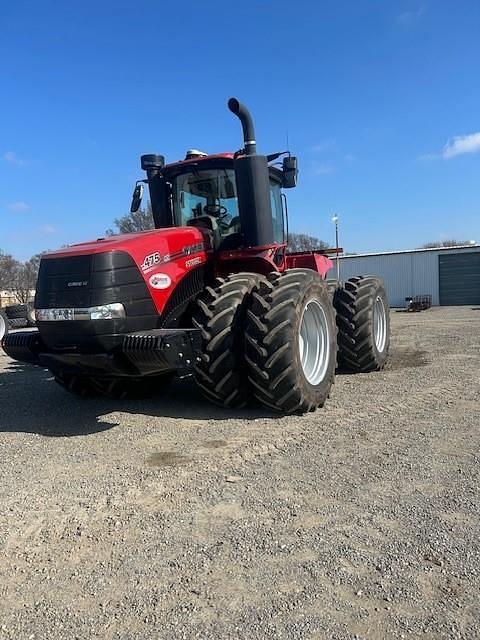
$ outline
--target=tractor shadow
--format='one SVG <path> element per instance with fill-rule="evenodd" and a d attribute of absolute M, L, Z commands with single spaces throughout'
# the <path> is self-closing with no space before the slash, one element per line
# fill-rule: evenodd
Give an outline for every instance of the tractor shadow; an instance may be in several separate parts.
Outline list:
<path fill-rule="evenodd" d="M 278 419 L 278 415 L 259 406 L 236 410 L 217 407 L 204 399 L 191 378 L 173 381 L 156 395 L 126 400 L 120 400 L 103 397 L 81 398 L 67 392 L 56 384 L 49 371 L 30 365 L 10 362 L 5 356 L 0 356 L 0 395 L 0 432 L 22 432 L 51 437 L 67 437 L 91 435 L 117 427 L 123 419 L 115 413 L 141 414 L 159 418 L 181 418 L 198 421 L 227 420 L 231 419 L 252 420 L 263 418 Z"/>

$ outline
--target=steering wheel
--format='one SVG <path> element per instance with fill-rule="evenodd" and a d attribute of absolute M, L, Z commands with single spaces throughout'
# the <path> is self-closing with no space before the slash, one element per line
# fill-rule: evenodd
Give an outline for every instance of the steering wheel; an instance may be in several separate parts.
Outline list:
<path fill-rule="evenodd" d="M 228 211 L 226 207 L 221 205 L 213 204 L 208 204 L 202 208 L 205 214 L 214 216 L 220 219 L 228 215 Z"/>

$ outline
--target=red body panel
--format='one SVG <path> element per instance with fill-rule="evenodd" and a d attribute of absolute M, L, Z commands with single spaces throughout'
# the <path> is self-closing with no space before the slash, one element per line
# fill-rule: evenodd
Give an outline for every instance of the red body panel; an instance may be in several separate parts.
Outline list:
<path fill-rule="evenodd" d="M 217 272 L 221 275 L 241 271 L 252 271 L 266 275 L 272 271 L 282 272 L 287 269 L 296 268 L 307 268 L 318 272 L 324 280 L 328 272 L 333 266 L 333 261 L 321 253 L 312 251 L 307 252 L 285 253 L 286 244 L 277 244 L 269 247 L 260 247 L 248 249 L 233 250 L 220 252 L 217 258 Z"/>
<path fill-rule="evenodd" d="M 219 275 L 225 275 L 242 271 L 259 273 L 265 275 L 273 271 L 282 271 L 286 268 L 285 265 L 284 249 L 285 245 L 281 244 L 277 244 L 272 246 L 248 248 L 222 251 L 216 256 L 216 270 Z M 280 259 L 275 259 L 277 252 L 279 255 Z"/>
<path fill-rule="evenodd" d="M 328 272 L 333 266 L 333 262 L 326 256 L 316 252 L 298 252 L 294 253 L 286 254 L 286 268 L 290 269 L 293 268 L 307 268 L 316 271 L 325 279 Z"/>
<path fill-rule="evenodd" d="M 75 245 L 45 254 L 43 259 L 95 254 L 113 251 L 120 251 L 128 253 L 134 260 L 146 283 L 157 310 L 160 315 L 173 290 L 186 273 L 207 261 L 207 255 L 202 234 L 196 227 L 183 227 L 182 228 L 162 229 L 109 237 L 92 242 L 88 242 Z"/>

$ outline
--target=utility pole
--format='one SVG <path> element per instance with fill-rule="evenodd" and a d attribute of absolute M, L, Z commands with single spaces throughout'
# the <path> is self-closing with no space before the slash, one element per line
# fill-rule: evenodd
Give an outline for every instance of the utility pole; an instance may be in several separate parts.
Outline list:
<path fill-rule="evenodd" d="M 332 221 L 335 225 L 335 232 L 336 254 L 336 263 L 337 279 L 337 283 L 340 284 L 340 273 L 339 250 L 339 235 L 338 224 L 339 218 L 338 214 L 333 214 Z"/>

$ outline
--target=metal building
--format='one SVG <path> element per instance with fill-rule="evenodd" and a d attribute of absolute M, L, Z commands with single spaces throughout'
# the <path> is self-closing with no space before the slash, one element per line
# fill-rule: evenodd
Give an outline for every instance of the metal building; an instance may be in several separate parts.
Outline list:
<path fill-rule="evenodd" d="M 463 247 L 425 249 L 346 256 L 340 257 L 340 277 L 344 281 L 353 276 L 376 274 L 384 279 L 391 307 L 405 307 L 405 298 L 420 295 L 431 295 L 433 305 L 480 305 L 480 244 Z"/>

